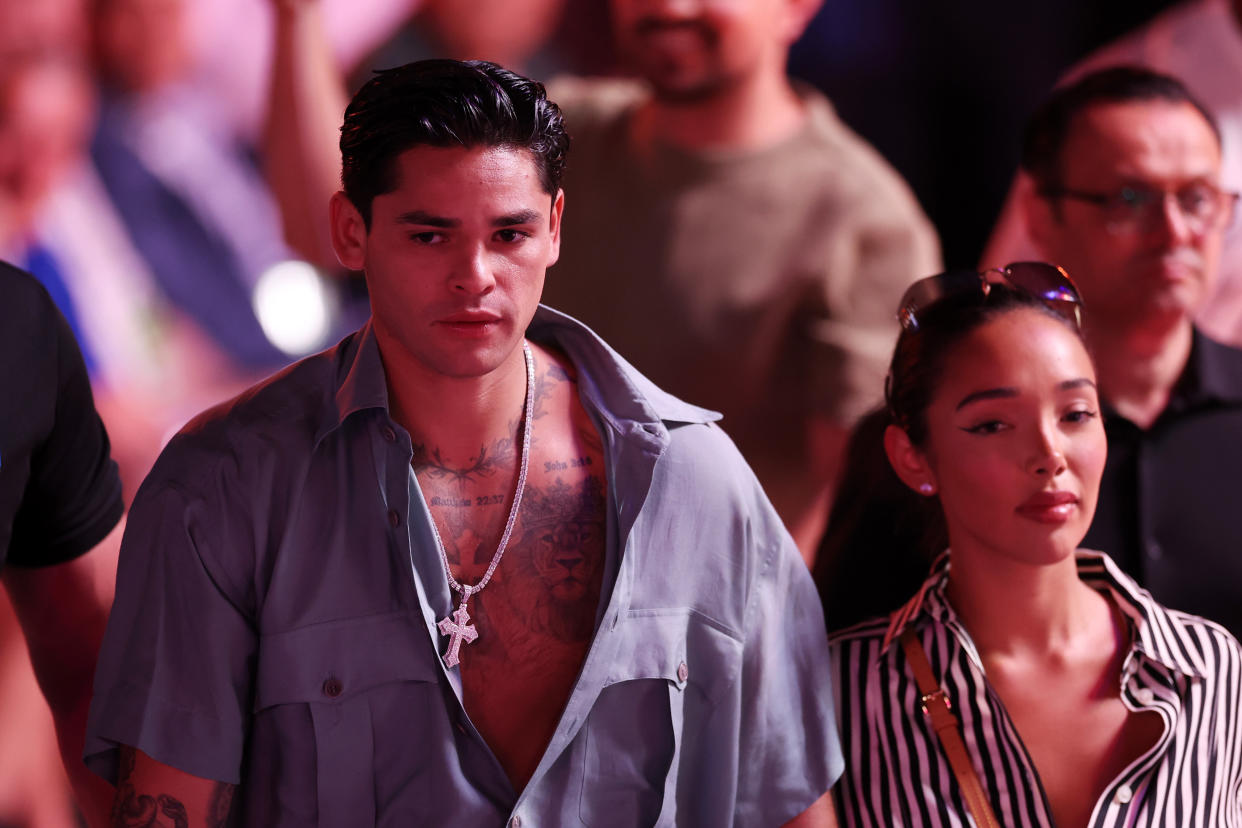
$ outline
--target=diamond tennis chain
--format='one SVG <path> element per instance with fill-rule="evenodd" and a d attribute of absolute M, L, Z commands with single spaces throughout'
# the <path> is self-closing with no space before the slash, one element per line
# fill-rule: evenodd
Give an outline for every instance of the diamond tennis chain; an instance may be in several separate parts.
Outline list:
<path fill-rule="evenodd" d="M 449 644 L 444 660 L 447 667 L 452 668 L 460 662 L 460 650 L 462 643 L 471 643 L 478 638 L 477 628 L 469 624 L 470 617 L 467 608 L 467 601 L 486 587 L 504 554 L 517 517 L 526 482 L 531 442 L 534 387 L 534 370 L 532 353 L 528 344 L 523 342 L 527 384 L 523 417 L 524 423 L 519 472 L 514 497 L 505 528 L 495 553 L 485 573 L 479 582 L 473 586 L 461 584 L 452 573 L 445 549 L 433 517 L 431 521 L 432 534 L 450 587 L 461 595 L 460 605 L 451 615 L 440 620 L 437 625 L 442 635 L 449 636 Z"/>

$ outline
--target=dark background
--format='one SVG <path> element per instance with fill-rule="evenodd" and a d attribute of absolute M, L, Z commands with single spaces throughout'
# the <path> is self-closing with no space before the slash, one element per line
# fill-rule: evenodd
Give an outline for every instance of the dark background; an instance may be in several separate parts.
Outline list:
<path fill-rule="evenodd" d="M 1016 168 L 1024 120 L 1065 70 L 1096 48 L 1117 38 L 1175 3 L 1164 0 L 1054 0 L 1042 3 L 1010 4 L 980 0 L 827 0 L 791 56 L 790 71 L 825 91 L 847 123 L 880 150 L 911 185 L 923 207 L 940 232 L 946 266 L 975 267 Z"/>

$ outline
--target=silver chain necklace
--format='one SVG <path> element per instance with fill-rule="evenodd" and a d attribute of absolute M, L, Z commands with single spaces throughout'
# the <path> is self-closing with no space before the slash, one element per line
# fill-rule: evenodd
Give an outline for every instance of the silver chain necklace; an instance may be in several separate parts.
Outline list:
<path fill-rule="evenodd" d="M 489 582 L 505 551 L 517 517 L 526 481 L 531 442 L 534 387 L 534 370 L 532 353 L 528 344 L 523 342 L 527 383 L 523 419 L 524 423 L 519 472 L 513 501 L 504 530 L 495 553 L 485 573 L 479 582 L 472 586 L 462 584 L 453 576 L 444 546 L 433 517 L 431 521 L 431 528 L 445 573 L 451 588 L 462 595 L 457 611 L 437 622 L 442 635 L 449 636 L 449 644 L 444 660 L 447 667 L 452 668 L 460 662 L 460 649 L 463 642 L 470 643 L 478 638 L 477 628 L 469 623 L 470 617 L 466 607 L 468 599 L 483 590 Z"/>

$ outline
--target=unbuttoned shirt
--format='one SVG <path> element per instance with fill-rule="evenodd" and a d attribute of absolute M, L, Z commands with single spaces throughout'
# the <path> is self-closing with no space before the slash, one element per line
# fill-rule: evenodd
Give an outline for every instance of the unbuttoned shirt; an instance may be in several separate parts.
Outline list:
<path fill-rule="evenodd" d="M 1053 826 L 1053 816 L 1037 772 L 1004 705 L 989 684 L 977 649 L 944 595 L 951 555 L 941 556 L 916 596 L 892 615 L 852 627 L 833 636 L 832 670 L 847 770 L 834 793 L 843 825 L 894 828 L 937 825 L 946 828 L 975 825 L 938 739 L 921 710 L 921 695 L 898 640 L 905 628 L 913 626 L 956 717 L 971 762 L 1001 826 Z M 1242 652 L 1236 639 L 1215 623 L 1161 606 L 1102 553 L 1079 551 L 1077 561 L 1080 580 L 1111 598 L 1128 620 L 1130 644 L 1121 666 L 1120 700 L 1132 711 L 1155 711 L 1164 723 L 1157 742 L 1109 783 L 1094 807 L 1089 828 L 1235 828 L 1242 823 Z M 1066 755 L 1074 751 L 1074 734 L 1064 735 Z"/>
<path fill-rule="evenodd" d="M 411 438 L 390 416 L 380 352 L 370 326 L 191 423 L 167 448 L 136 498 L 123 547 L 115 605 L 101 654 L 86 748 L 88 764 L 113 780 L 117 745 L 129 745 L 193 775 L 240 784 L 241 824 L 347 826 L 779 825 L 804 810 L 830 787 L 842 768 L 827 676 L 829 654 L 818 597 L 800 557 L 744 462 L 707 412 L 662 393 L 577 322 L 541 307 L 527 334 L 566 352 L 578 371 L 580 398 L 604 440 L 609 495 L 605 583 L 592 644 L 543 758 L 524 790 L 516 791 L 462 705 L 460 674 L 441 661 L 446 642 L 434 625 L 454 609 L 425 504 L 411 470 Z"/>

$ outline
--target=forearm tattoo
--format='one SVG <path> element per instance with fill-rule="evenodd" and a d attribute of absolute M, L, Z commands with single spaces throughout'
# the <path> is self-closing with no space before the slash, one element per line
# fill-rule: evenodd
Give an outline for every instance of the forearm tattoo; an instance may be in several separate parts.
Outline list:
<path fill-rule="evenodd" d="M 133 782 L 136 754 L 135 748 L 123 746 L 119 752 L 117 791 L 111 816 L 111 828 L 191 828 L 188 812 L 182 800 L 165 793 L 149 794 L 136 792 Z M 205 828 L 222 828 L 231 824 L 231 807 L 236 786 L 227 783 L 214 782 L 209 796 Z"/>

